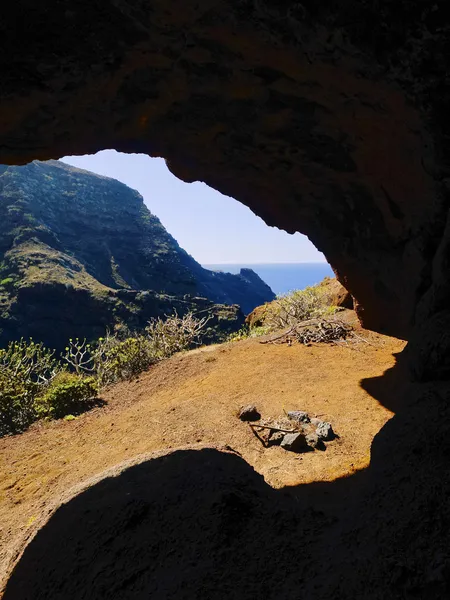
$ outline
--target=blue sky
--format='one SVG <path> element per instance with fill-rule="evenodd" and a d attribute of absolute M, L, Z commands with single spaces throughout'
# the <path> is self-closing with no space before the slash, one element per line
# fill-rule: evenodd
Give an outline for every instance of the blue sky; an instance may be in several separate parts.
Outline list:
<path fill-rule="evenodd" d="M 64 157 L 63 162 L 117 179 L 141 193 L 148 208 L 158 217 L 169 232 L 189 254 L 202 264 L 237 263 L 250 264 L 260 263 L 325 262 L 325 258 L 306 237 L 300 234 L 291 235 L 267 225 L 249 209 L 232 198 L 223 195 L 200 182 L 189 184 L 182 182 L 170 173 L 163 159 L 150 158 L 142 154 L 124 154 L 109 149 L 93 155 Z"/>

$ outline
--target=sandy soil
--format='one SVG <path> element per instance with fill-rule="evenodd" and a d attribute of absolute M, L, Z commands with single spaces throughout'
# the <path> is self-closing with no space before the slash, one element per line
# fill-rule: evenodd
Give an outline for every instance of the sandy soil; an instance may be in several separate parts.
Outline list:
<path fill-rule="evenodd" d="M 394 355 L 404 348 L 404 341 L 368 332 L 362 332 L 367 341 L 346 347 L 324 345 L 311 347 L 262 344 L 255 340 L 206 348 L 176 356 L 156 366 L 135 381 L 114 386 L 103 396 L 108 405 L 85 414 L 73 421 L 38 424 L 24 434 L 0 440 L 0 563 L 4 571 L 17 549 L 52 503 L 71 488 L 117 464 L 141 454 L 189 445 L 229 447 L 239 454 L 274 488 L 316 481 L 329 481 L 352 474 L 369 465 L 372 439 L 393 414 L 366 391 L 365 381 L 375 380 L 394 364 Z M 250 428 L 235 417 L 240 405 L 255 403 L 264 417 L 277 416 L 284 410 L 301 409 L 331 422 L 340 438 L 327 444 L 327 451 L 296 455 L 275 447 L 266 450 L 252 434 Z"/>

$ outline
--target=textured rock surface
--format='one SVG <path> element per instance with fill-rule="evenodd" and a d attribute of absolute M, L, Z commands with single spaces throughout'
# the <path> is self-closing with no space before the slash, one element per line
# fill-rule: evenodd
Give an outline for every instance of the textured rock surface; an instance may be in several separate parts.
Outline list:
<path fill-rule="evenodd" d="M 310 419 L 308 415 L 305 411 L 296 410 L 294 411 L 289 411 L 287 414 L 289 418 L 297 423 L 309 423 Z"/>
<path fill-rule="evenodd" d="M 353 309 L 354 307 L 353 299 L 351 295 L 337 279 L 335 278 L 326 277 L 321 283 L 321 288 L 325 290 L 330 296 L 330 301 L 331 305 L 335 306 L 349 309 Z"/>
<path fill-rule="evenodd" d="M 326 441 L 330 441 L 334 439 L 335 438 L 335 434 L 333 430 L 332 425 L 328 422 L 321 422 L 321 423 L 317 425 L 316 432 L 317 435 L 320 440 Z"/>
<path fill-rule="evenodd" d="M 255 421 L 260 420 L 261 416 L 256 406 L 254 405 L 249 405 L 241 407 L 238 414 L 240 420 L 245 421 Z"/>
<path fill-rule="evenodd" d="M 309 450 L 310 448 L 307 442 L 305 434 L 300 432 L 298 433 L 291 433 L 285 434 L 281 443 L 281 447 L 288 451 L 297 452 L 304 452 Z"/>
<path fill-rule="evenodd" d="M 132 327 L 143 327 L 150 317 L 173 313 L 175 308 L 181 315 L 189 309 L 202 312 L 210 310 L 213 302 L 232 305 L 240 304 L 245 312 L 261 302 L 274 297 L 272 291 L 253 271 L 246 269 L 239 275 L 212 272 L 204 269 L 177 244 L 154 215 L 146 207 L 140 194 L 117 181 L 74 168 L 57 161 L 35 162 L 23 167 L 1 167 L 0 172 L 0 342 L 31 335 L 54 346 L 65 345 L 67 338 L 78 336 L 91 339 L 104 334 L 105 328 L 124 321 Z M 216 320 L 221 322 L 227 331 L 234 331 L 244 322 L 238 306 L 214 308 Z"/>
<path fill-rule="evenodd" d="M 435 380 L 450 381 L 450 310 L 438 312 L 430 319 L 426 320 L 415 329 L 406 349 L 403 358 L 408 360 L 409 369 L 414 379 L 418 381 L 431 381 Z"/>
<path fill-rule="evenodd" d="M 447 70 L 449 27 L 443 16 L 447 7 L 445 0 L 428 3 L 417 0 L 399 0 L 291 3 L 266 0 L 187 2 L 181 0 L 78 2 L 69 6 L 56 0 L 37 4 L 24 0 L 10 5 L 1 23 L 0 162 L 18 163 L 108 148 L 165 157 L 171 170 L 185 181 L 201 180 L 243 202 L 273 226 L 306 233 L 326 255 L 344 285 L 356 299 L 356 309 L 366 326 L 401 333 L 408 332 L 420 296 L 432 287 L 431 266 L 446 224 L 445 178 L 450 175 L 445 166 L 450 130 L 448 119 L 449 88 Z"/>

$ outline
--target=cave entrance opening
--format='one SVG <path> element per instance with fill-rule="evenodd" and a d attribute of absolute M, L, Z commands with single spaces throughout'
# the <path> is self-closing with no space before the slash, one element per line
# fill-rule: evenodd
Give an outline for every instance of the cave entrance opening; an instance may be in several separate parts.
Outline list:
<path fill-rule="evenodd" d="M 238 274 L 241 268 L 253 269 L 273 290 L 278 295 L 319 283 L 325 277 L 334 275 L 324 256 L 307 237 L 299 233 L 290 234 L 275 227 L 270 227 L 244 204 L 217 191 L 202 182 L 185 183 L 170 172 L 164 159 L 155 159 L 143 154 L 127 154 L 111 150 L 104 150 L 94 155 L 68 156 L 60 159 L 68 164 L 119 180 L 142 194 L 144 202 L 151 212 L 159 218 L 166 229 L 189 254 L 205 268 Z"/>

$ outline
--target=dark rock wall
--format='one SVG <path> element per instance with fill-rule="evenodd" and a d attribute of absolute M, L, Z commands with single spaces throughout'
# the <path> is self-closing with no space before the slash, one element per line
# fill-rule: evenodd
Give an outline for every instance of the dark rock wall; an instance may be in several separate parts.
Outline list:
<path fill-rule="evenodd" d="M 304 0 L 300 3 L 283 0 L 152 0 L 82 0 L 78 2 L 20 0 L 6 5 L 0 21 L 0 163 L 16 164 L 109 148 L 165 157 L 174 174 L 187 181 L 201 180 L 245 203 L 270 224 L 307 234 L 326 256 L 355 300 L 364 325 L 408 336 L 413 323 L 419 324 L 406 353 L 416 379 L 449 379 L 450 227 L 448 217 L 450 165 L 450 35 L 447 0 Z M 283 530 L 279 547 L 266 543 L 278 539 L 264 528 L 275 519 L 263 511 L 263 528 L 242 528 L 243 537 L 236 546 L 247 569 L 237 583 L 235 554 L 230 578 L 224 578 L 223 542 L 220 546 L 218 580 L 210 578 L 211 555 L 201 576 L 200 595 L 210 583 L 213 596 L 255 597 L 255 580 L 264 594 L 289 597 L 390 598 L 449 598 L 449 476 L 449 384 L 417 384 L 401 393 L 395 381 L 404 377 L 401 359 L 393 371 L 360 384 L 396 415 L 374 440 L 369 471 L 335 482 L 300 488 L 286 514 L 297 522 Z M 195 486 L 195 476 L 208 472 L 196 459 L 181 469 L 195 493 L 189 494 L 172 474 L 168 480 L 177 507 L 181 496 L 199 504 L 205 481 Z M 30 572 L 41 574 L 27 553 L 5 597 L 18 598 Z M 55 538 L 45 532 L 38 556 L 46 558 Z M 44 597 L 52 583 L 47 576 L 31 593 Z M 177 565 L 193 562 L 191 543 Z M 212 539 L 224 531 L 225 520 L 221 519 Z M 434 433 L 424 436 L 424 417 Z M 62 572 L 47 560 L 51 575 Z M 279 520 L 281 501 L 277 500 L 274 515 Z M 184 586 L 181 593 L 188 597 L 192 587 Z M 182 526 L 193 521 L 182 513 Z M 331 505 L 336 496 L 342 510 Z M 299 539 L 307 550 L 298 553 Z M 83 538 L 74 550 L 87 546 Z M 166 581 L 173 582 L 173 567 Z"/>
<path fill-rule="evenodd" d="M 419 0 L 356 0 L 296 3 L 271 0 L 209 0 L 200 3 L 182 0 L 79 2 L 70 5 L 54 0 L 43 3 L 22 0 L 8 6 L 8 16 L 0 23 L 2 87 L 0 94 L 0 162 L 17 163 L 108 148 L 165 157 L 173 173 L 187 181 L 201 180 L 246 204 L 271 225 L 307 234 L 326 255 L 340 279 L 356 298 L 358 312 L 366 326 L 399 334 L 407 334 L 420 299 L 440 276 L 431 266 L 445 227 L 448 200 L 445 189 L 450 128 L 446 117 L 449 103 L 448 70 L 449 31 L 445 0 L 430 3 Z M 439 282 L 439 294 L 448 295 Z"/>

